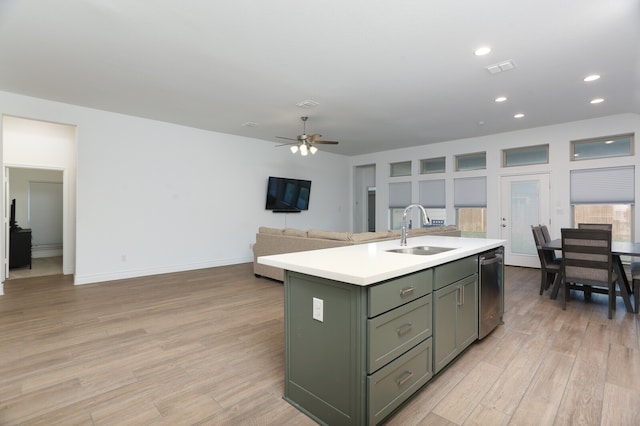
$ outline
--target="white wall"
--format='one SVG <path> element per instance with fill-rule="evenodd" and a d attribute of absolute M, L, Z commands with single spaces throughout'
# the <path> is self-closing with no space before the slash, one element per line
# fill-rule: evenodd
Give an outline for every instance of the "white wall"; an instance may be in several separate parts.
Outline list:
<path fill-rule="evenodd" d="M 488 218 L 487 233 L 489 238 L 500 238 L 500 176 L 536 173 L 549 173 L 551 180 L 551 234 L 559 236 L 560 228 L 572 226 L 569 198 L 569 178 L 571 169 L 592 168 L 626 165 L 636 165 L 635 180 L 636 201 L 640 201 L 640 169 L 638 161 L 640 149 L 640 114 L 622 114 L 613 116 L 480 137 L 369 154 L 350 158 L 352 167 L 371 164 L 376 164 L 376 184 L 377 190 L 376 229 L 386 229 L 388 218 L 388 183 L 393 182 L 412 181 L 413 203 L 418 201 L 418 181 L 430 178 L 442 178 L 442 174 L 432 176 L 419 174 L 419 160 L 445 156 L 447 170 L 444 174 L 446 181 L 447 224 L 455 224 L 455 211 L 453 207 L 453 179 L 460 177 L 487 175 L 487 214 Z M 625 133 L 636 133 L 634 156 L 578 161 L 570 161 L 570 141 Z M 550 164 L 521 167 L 501 168 L 502 149 L 539 145 L 550 144 Z M 487 161 L 487 170 L 464 172 L 453 172 L 455 155 L 486 151 Z M 389 163 L 412 160 L 412 177 L 389 178 Z M 640 209 L 634 208 L 635 241 L 640 241 Z"/>
<path fill-rule="evenodd" d="M 75 282 L 79 284 L 246 262 L 253 260 L 251 248 L 258 226 L 309 228 L 343 231 L 349 230 L 349 205 L 350 171 L 348 158 L 320 151 L 314 156 L 293 156 L 287 148 L 275 148 L 276 143 L 207 131 L 7 93 L 0 91 L 0 113 L 43 120 L 77 125 L 76 261 Z M 294 214 L 275 214 L 264 209 L 268 175 L 312 180 L 310 211 Z"/>

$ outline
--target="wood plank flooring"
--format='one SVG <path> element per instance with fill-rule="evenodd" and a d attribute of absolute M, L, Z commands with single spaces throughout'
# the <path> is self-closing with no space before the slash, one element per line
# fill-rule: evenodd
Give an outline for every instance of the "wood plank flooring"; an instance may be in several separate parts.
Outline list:
<path fill-rule="evenodd" d="M 231 266 L 74 287 L 70 278 L 59 275 L 5 281 L 5 296 L 0 297 L 0 425 L 309 425 L 316 424 L 282 399 L 284 385 L 283 284 L 253 276 L 251 263 Z M 390 425 L 640 425 L 640 356 L 638 315 L 627 313 L 620 299 L 613 319 L 608 321 L 606 299 L 596 294 L 588 304 L 577 293 L 562 312 L 561 301 L 538 295 L 539 271 L 534 269 L 506 267 L 506 323 L 469 350 L 386 422 Z"/>

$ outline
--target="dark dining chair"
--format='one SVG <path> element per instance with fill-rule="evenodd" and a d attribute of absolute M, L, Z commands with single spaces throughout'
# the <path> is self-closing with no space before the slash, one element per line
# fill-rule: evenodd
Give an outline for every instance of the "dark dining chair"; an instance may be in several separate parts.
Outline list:
<path fill-rule="evenodd" d="M 531 226 L 534 240 L 539 258 L 541 267 L 541 276 L 540 295 L 553 284 L 555 288 L 556 281 L 561 279 L 561 261 L 554 259 L 553 250 L 544 250 L 540 247 L 545 241 L 541 228 L 538 226 Z"/>
<path fill-rule="evenodd" d="M 547 226 L 542 224 L 539 226 L 542 232 L 544 239 L 544 241 L 548 243 L 552 240 L 550 233 Z M 557 256 L 556 252 L 552 250 L 552 256 L 554 260 L 561 260 L 559 256 Z"/>
<path fill-rule="evenodd" d="M 578 225 L 578 229 L 594 229 L 607 230 L 612 231 L 612 224 L 602 223 L 579 223 Z"/>
<path fill-rule="evenodd" d="M 612 312 L 615 308 L 616 288 L 617 275 L 613 272 L 613 263 L 611 249 L 611 230 L 582 228 L 578 229 L 564 228 L 561 230 L 562 248 L 562 270 L 564 285 L 564 292 L 563 309 L 566 309 L 566 304 L 569 299 L 571 289 L 585 291 L 585 297 L 592 292 L 608 295 L 608 318 L 612 319 Z"/>
<path fill-rule="evenodd" d="M 640 262 L 631 262 L 631 273 L 633 286 L 634 308 L 634 312 L 637 313 L 639 312 L 640 286 Z"/>

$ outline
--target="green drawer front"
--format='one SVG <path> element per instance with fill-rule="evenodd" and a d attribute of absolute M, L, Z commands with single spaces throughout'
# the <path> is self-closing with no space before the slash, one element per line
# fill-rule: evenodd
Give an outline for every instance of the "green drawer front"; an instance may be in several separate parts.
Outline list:
<path fill-rule="evenodd" d="M 436 290 L 473 274 L 477 273 L 477 255 L 473 255 L 465 258 L 442 265 L 434 268 L 434 281 L 433 288 Z"/>
<path fill-rule="evenodd" d="M 380 284 L 369 287 L 368 298 L 369 311 L 367 315 L 371 318 L 409 302 L 417 299 L 427 294 L 431 293 L 433 286 L 433 274 L 432 269 L 426 270 L 407 275 L 384 282 Z"/>
<path fill-rule="evenodd" d="M 377 424 L 387 416 L 405 400 L 432 378 L 432 359 L 431 338 L 429 338 L 398 359 L 367 378 L 369 397 L 369 415 L 368 424 Z"/>
<path fill-rule="evenodd" d="M 407 350 L 428 337 L 432 335 L 432 294 L 428 295 L 372 319 L 368 320 L 367 329 L 369 346 L 368 353 L 368 372 L 372 373 L 399 356 Z"/>

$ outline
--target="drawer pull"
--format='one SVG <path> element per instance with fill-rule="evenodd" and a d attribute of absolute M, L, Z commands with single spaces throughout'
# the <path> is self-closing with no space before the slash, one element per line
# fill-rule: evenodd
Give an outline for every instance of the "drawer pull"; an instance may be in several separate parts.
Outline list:
<path fill-rule="evenodd" d="M 398 336 L 402 336 L 412 330 L 412 323 L 407 323 L 397 328 L 397 332 Z"/>
<path fill-rule="evenodd" d="M 396 379 L 398 387 L 404 385 L 407 381 L 411 379 L 413 375 L 413 373 L 409 371 L 405 371 L 402 376 L 401 376 Z"/>
<path fill-rule="evenodd" d="M 407 287 L 409 288 L 405 288 L 400 291 L 400 296 L 402 297 L 406 297 L 412 295 L 415 290 L 415 287 Z"/>

